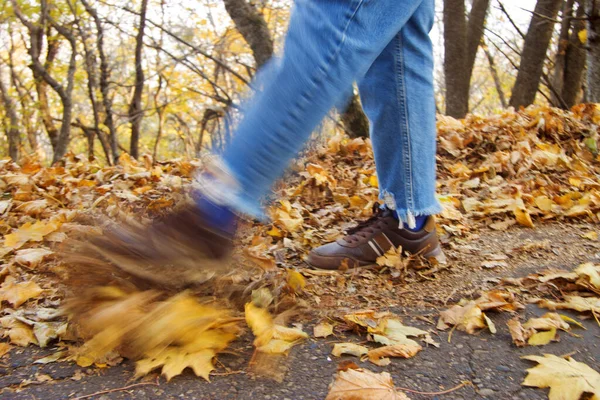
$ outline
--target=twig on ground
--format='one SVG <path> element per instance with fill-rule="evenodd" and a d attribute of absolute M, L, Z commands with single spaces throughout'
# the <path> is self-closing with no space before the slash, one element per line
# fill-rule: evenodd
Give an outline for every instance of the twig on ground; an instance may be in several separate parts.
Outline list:
<path fill-rule="evenodd" d="M 121 391 L 125 391 L 136 387 L 149 385 L 158 386 L 159 386 L 158 379 L 158 377 L 156 382 L 146 382 L 134 384 L 128 386 L 117 388 L 100 391 L 86 395 L 73 398 L 73 400 L 79 400 L 86 399 L 91 397 L 100 395 L 110 393 Z"/>
<path fill-rule="evenodd" d="M 416 394 L 425 395 L 429 395 L 433 396 L 445 394 L 455 391 L 463 387 L 467 386 L 472 385 L 472 381 L 465 381 L 467 382 L 463 382 L 455 387 L 444 391 L 436 392 L 423 392 L 411 389 L 399 387 L 396 387 L 396 389 L 407 392 Z"/>
<path fill-rule="evenodd" d="M 247 372 L 242 370 L 238 370 L 236 371 L 232 371 L 220 373 L 216 372 L 211 372 L 210 376 L 211 375 L 216 376 L 227 376 L 237 374 L 244 374 Z"/>

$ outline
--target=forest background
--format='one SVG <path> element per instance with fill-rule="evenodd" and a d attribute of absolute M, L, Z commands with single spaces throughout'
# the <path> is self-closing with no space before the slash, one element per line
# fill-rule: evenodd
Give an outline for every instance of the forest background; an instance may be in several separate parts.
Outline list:
<path fill-rule="evenodd" d="M 153 0 L 122 2 L 114 0 L 3 0 L 0 4 L 0 117 L 1 121 L 0 156 L 16 160 L 33 153 L 47 164 L 60 160 L 67 152 L 80 153 L 107 164 L 114 164 L 121 153 L 127 153 L 136 158 L 143 154 L 151 155 L 154 160 L 197 157 L 206 152 L 220 150 L 227 144 L 258 67 L 282 50 L 286 27 L 293 1 L 284 0 L 200 0 L 196 2 Z M 435 26 L 431 36 L 435 46 L 436 66 L 435 75 L 437 112 L 461 119 L 468 113 L 491 114 L 511 106 L 516 108 L 537 102 L 567 109 L 580 102 L 600 102 L 600 0 L 438 0 Z M 368 136 L 368 123 L 356 94 L 347 109 L 332 113 L 323 123 L 317 135 L 341 130 L 353 137 Z"/>

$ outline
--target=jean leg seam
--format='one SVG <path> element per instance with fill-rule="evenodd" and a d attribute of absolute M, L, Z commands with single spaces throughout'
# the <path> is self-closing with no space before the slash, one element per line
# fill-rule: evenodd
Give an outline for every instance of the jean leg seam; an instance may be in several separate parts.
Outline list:
<path fill-rule="evenodd" d="M 404 183 L 406 199 L 406 207 L 409 214 L 414 207 L 414 198 L 412 176 L 411 143 L 410 142 L 410 131 L 408 118 L 407 101 L 404 71 L 404 60 L 402 33 L 398 32 L 398 41 L 396 51 L 396 69 L 395 73 L 397 101 L 399 107 L 402 111 L 400 117 L 401 123 L 399 128 L 402 136 L 403 146 L 402 152 L 404 173 L 406 181 Z"/>

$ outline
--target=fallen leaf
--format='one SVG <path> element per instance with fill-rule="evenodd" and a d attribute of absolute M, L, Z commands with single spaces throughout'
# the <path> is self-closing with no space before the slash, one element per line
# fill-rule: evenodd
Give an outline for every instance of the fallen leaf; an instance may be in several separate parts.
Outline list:
<path fill-rule="evenodd" d="M 355 356 L 360 357 L 368 353 L 369 349 L 367 347 L 353 343 L 335 343 L 331 354 L 339 358 L 342 354 L 347 354 Z"/>
<path fill-rule="evenodd" d="M 581 235 L 582 238 L 588 239 L 594 241 L 598 240 L 598 233 L 595 231 L 591 231 Z"/>
<path fill-rule="evenodd" d="M 595 311 L 600 310 L 600 298 L 589 297 L 585 298 L 580 296 L 568 295 L 564 296 L 565 302 L 556 302 L 549 300 L 542 300 L 538 302 L 539 306 L 553 310 L 560 309 L 570 309 L 581 312 L 586 311 Z"/>
<path fill-rule="evenodd" d="M 308 334 L 297 328 L 290 328 L 275 324 L 272 318 L 266 309 L 257 307 L 252 303 L 247 303 L 245 307 L 246 322 L 255 336 L 254 344 L 259 352 L 271 354 L 286 354 L 299 341 L 303 339 L 308 338 Z"/>
<path fill-rule="evenodd" d="M 525 207 L 522 199 L 518 198 L 515 203 L 514 210 L 514 214 L 516 219 L 518 223 L 522 225 L 530 228 L 534 228 L 534 225 L 530 215 Z"/>
<path fill-rule="evenodd" d="M 41 221 L 36 221 L 35 223 L 27 222 L 11 233 L 6 235 L 5 238 L 4 246 L 9 249 L 17 249 L 24 245 L 26 242 L 31 241 L 37 242 L 42 241 L 45 236 L 57 230 L 61 224 L 58 220 L 45 222 Z"/>
<path fill-rule="evenodd" d="M 547 345 L 556 338 L 557 329 L 553 328 L 547 331 L 537 332 L 530 336 L 527 343 L 530 345 L 535 346 Z"/>
<path fill-rule="evenodd" d="M 28 325 L 18 320 L 11 316 L 6 316 L 1 318 L 0 319 L 0 326 L 7 330 L 7 335 L 12 343 L 18 346 L 25 347 L 31 344 L 38 344 L 33 333 L 32 328 Z"/>
<path fill-rule="evenodd" d="M 253 304 L 257 307 L 262 308 L 266 308 L 273 302 L 274 298 L 271 292 L 268 288 L 260 288 L 262 289 L 253 290 L 251 296 Z"/>
<path fill-rule="evenodd" d="M 539 318 L 531 318 L 522 326 L 526 329 L 533 329 L 537 331 L 544 330 L 558 329 L 565 330 L 569 330 L 570 327 L 568 323 L 564 321 L 560 315 L 556 313 L 548 313 Z"/>
<path fill-rule="evenodd" d="M 327 322 L 322 322 L 314 326 L 313 331 L 313 336 L 316 337 L 321 338 L 325 338 L 333 334 L 333 325 Z"/>
<path fill-rule="evenodd" d="M 382 366 L 389 364 L 389 359 L 386 357 L 394 357 L 409 358 L 413 357 L 422 350 L 421 346 L 415 343 L 416 344 L 398 344 L 376 348 L 368 351 L 367 355 L 370 361 L 377 365 Z"/>
<path fill-rule="evenodd" d="M 306 285 L 306 281 L 304 277 L 301 273 L 296 270 L 292 269 L 287 269 L 287 282 L 289 287 L 296 293 L 301 293 L 303 289 L 304 289 Z"/>
<path fill-rule="evenodd" d="M 32 216 L 41 214 L 44 211 L 48 209 L 48 201 L 45 199 L 36 200 L 30 201 L 23 203 L 16 208 L 17 211 L 20 211 Z"/>
<path fill-rule="evenodd" d="M 517 316 L 508 321 L 507 320 L 507 325 L 512 338 L 515 345 L 519 347 L 523 347 L 527 345 L 527 341 L 532 334 L 533 334 L 533 330 L 526 330 L 519 321 L 519 317 Z"/>
<path fill-rule="evenodd" d="M 0 359 L 10 351 L 12 347 L 7 343 L 2 342 L 1 344 L 0 342 Z"/>
<path fill-rule="evenodd" d="M 58 351 L 48 356 L 38 359 L 34 361 L 34 364 L 47 364 L 61 360 L 65 359 L 68 355 L 68 351 L 66 350 L 62 350 L 64 351 Z"/>
<path fill-rule="evenodd" d="M 401 246 L 397 248 L 391 246 L 386 253 L 376 259 L 376 263 L 380 266 L 385 266 L 393 268 L 396 268 L 402 265 L 402 248 Z"/>
<path fill-rule="evenodd" d="M 44 291 L 36 282 L 30 281 L 17 283 L 15 278 L 11 276 L 8 276 L 0 287 L 0 301 L 6 301 L 17 307 L 29 300 L 38 296 Z"/>
<path fill-rule="evenodd" d="M 497 333 L 497 329 L 496 329 L 495 325 L 491 319 L 484 314 L 486 313 L 482 313 L 487 326 L 491 333 L 493 334 Z"/>
<path fill-rule="evenodd" d="M 526 356 L 522 358 L 536 362 L 540 365 L 527 370 L 528 374 L 523 383 L 524 386 L 530 386 L 542 388 L 551 388 L 548 395 L 550 400 L 579 400 L 585 392 L 594 395 L 593 399 L 600 398 L 600 374 L 585 364 L 576 361 L 569 357 L 567 359 L 546 353 L 543 357 L 534 355 Z"/>
<path fill-rule="evenodd" d="M 357 400 L 361 399 L 378 400 L 410 400 L 405 394 L 396 390 L 391 377 L 386 371 L 378 374 L 365 369 L 348 369 L 343 371 L 338 372 L 333 383 L 329 386 L 329 392 L 325 400 Z"/>
<path fill-rule="evenodd" d="M 47 346 L 51 341 L 58 338 L 66 333 L 67 323 L 61 322 L 36 322 L 33 326 L 33 332 L 40 347 L 43 348 Z"/>
<path fill-rule="evenodd" d="M 578 276 L 583 278 L 587 282 L 585 283 L 593 286 L 591 287 L 600 291 L 600 266 L 590 263 L 586 263 L 581 265 L 574 271 Z"/>
<path fill-rule="evenodd" d="M 464 306 L 456 305 L 447 310 L 440 313 L 440 318 L 438 322 L 437 328 L 441 330 L 447 329 L 451 326 L 456 326 L 457 329 L 464 331 L 470 334 L 474 334 L 477 330 L 487 326 L 481 310 L 474 301 L 471 301 Z"/>
<path fill-rule="evenodd" d="M 576 320 L 568 316 L 560 314 L 561 319 L 570 324 L 572 324 L 578 326 L 578 327 L 583 329 L 586 330 L 585 326 L 583 324 Z"/>
<path fill-rule="evenodd" d="M 41 248 L 33 248 L 31 249 L 19 250 L 16 252 L 15 261 L 21 264 L 26 265 L 32 268 L 36 267 L 44 258 L 54 253 L 49 250 Z"/>
<path fill-rule="evenodd" d="M 181 374 L 185 368 L 191 368 L 197 376 L 201 377 L 210 382 L 209 376 L 214 368 L 212 360 L 217 353 L 213 350 L 203 350 L 193 353 L 188 353 L 175 348 L 170 348 L 159 352 L 158 352 L 136 362 L 136 376 L 142 376 L 146 375 L 155 369 L 162 367 L 161 374 L 165 376 L 168 381 L 174 377 Z"/>
<path fill-rule="evenodd" d="M 266 309 L 257 307 L 251 303 L 247 303 L 245 307 L 245 316 L 247 324 L 251 329 L 255 337 L 254 346 L 259 347 L 267 344 L 273 337 L 274 324 L 272 318 Z"/>

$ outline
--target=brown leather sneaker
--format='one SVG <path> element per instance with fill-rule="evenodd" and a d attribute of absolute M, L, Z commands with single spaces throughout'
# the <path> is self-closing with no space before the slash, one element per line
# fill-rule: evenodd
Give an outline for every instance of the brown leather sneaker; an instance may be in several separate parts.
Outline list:
<path fill-rule="evenodd" d="M 350 268 L 375 264 L 377 258 L 382 255 L 392 247 L 402 246 L 402 250 L 414 254 L 420 254 L 427 259 L 434 259 L 439 263 L 446 263 L 446 259 L 440 246 L 435 228 L 435 217 L 429 216 L 422 230 L 416 232 L 399 228 L 399 222 L 388 209 L 381 209 L 376 205 L 373 216 L 349 231 L 347 236 L 336 241 L 314 249 L 309 253 L 307 261 L 310 266 L 320 269 L 335 270 L 339 268 L 345 260 Z"/>
<path fill-rule="evenodd" d="M 89 245 L 92 251 L 123 271 L 138 278 L 163 286 L 181 286 L 204 282 L 216 274 L 227 270 L 229 266 L 229 256 L 231 252 L 236 216 L 229 227 L 215 227 L 209 224 L 206 214 L 193 205 L 188 205 L 162 219 L 155 222 L 148 226 L 133 223 L 116 225 L 106 230 L 103 235 L 92 239 Z"/>

